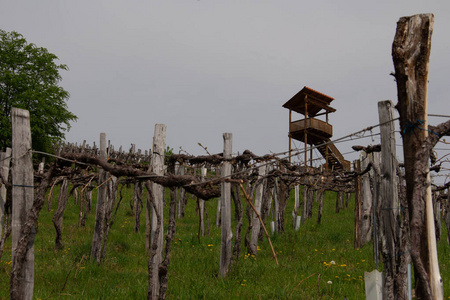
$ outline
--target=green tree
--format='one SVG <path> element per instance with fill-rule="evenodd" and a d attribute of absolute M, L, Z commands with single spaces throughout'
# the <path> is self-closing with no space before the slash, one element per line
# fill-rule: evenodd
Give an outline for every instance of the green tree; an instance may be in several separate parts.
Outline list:
<path fill-rule="evenodd" d="M 58 85 L 62 78 L 59 71 L 69 69 L 65 64 L 57 64 L 58 57 L 46 49 L 27 42 L 23 36 L 16 32 L 7 32 L 0 29 L 0 150 L 11 146 L 11 125 L 10 114 L 12 106 L 29 110 L 31 118 L 32 143 L 35 150 L 50 151 L 52 144 L 65 138 L 65 132 L 69 130 L 71 121 L 76 121 L 77 117 L 67 109 L 68 92 Z"/>

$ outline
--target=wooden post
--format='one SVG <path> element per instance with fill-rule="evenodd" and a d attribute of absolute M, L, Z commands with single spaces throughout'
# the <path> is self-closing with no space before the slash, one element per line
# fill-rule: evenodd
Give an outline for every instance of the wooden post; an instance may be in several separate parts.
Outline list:
<path fill-rule="evenodd" d="M 357 249 L 361 248 L 362 245 L 361 240 L 361 185 L 361 180 L 360 176 L 356 176 L 358 177 L 355 177 L 355 210 L 354 243 L 354 248 Z M 354 163 L 354 171 L 357 172 L 361 172 L 361 164 L 360 160 L 355 160 Z"/>
<path fill-rule="evenodd" d="M 385 278 L 384 287 L 384 297 L 387 299 L 399 298 L 402 294 L 405 298 L 407 294 L 407 264 L 403 264 L 401 269 L 399 268 L 400 257 L 397 256 L 400 243 L 399 218 L 398 184 L 396 172 L 397 166 L 395 146 L 395 128 L 393 122 L 393 110 L 394 106 L 392 102 L 388 100 L 378 102 L 379 117 L 381 138 L 381 190 L 380 197 L 381 201 L 380 222 L 380 227 L 381 239 Z"/>
<path fill-rule="evenodd" d="M 292 150 L 292 138 L 290 130 L 290 128 L 292 120 L 292 111 L 293 110 L 289 109 L 289 134 L 288 132 L 289 140 L 289 162 L 290 164 L 292 160 L 291 156 Z"/>
<path fill-rule="evenodd" d="M 12 128 L 12 228 L 12 270 L 18 268 L 17 264 L 22 264 L 22 272 L 15 278 L 11 277 L 11 282 L 17 281 L 18 286 L 11 285 L 10 295 L 12 300 L 25 299 L 32 299 L 33 295 L 34 281 L 34 243 L 35 229 L 33 229 L 30 239 L 27 245 L 25 260 L 23 263 L 15 260 L 16 250 L 21 234 L 22 227 L 26 221 L 27 214 L 31 209 L 34 198 L 34 185 L 31 144 L 30 116 L 28 111 L 23 109 L 13 108 L 11 112 Z"/>
<path fill-rule="evenodd" d="M 443 299 L 443 287 L 438 264 L 431 198 L 431 187 L 429 173 L 429 153 L 423 153 L 422 149 L 428 137 L 427 108 L 428 72 L 431 47 L 431 37 L 433 29 L 434 14 L 421 14 L 408 17 L 403 17 L 399 19 L 392 47 L 392 53 L 395 70 L 395 76 L 397 84 L 398 103 L 397 107 L 400 115 L 400 124 L 402 135 L 405 166 L 406 192 L 410 219 L 411 241 L 411 254 L 414 264 L 414 269 L 416 297 L 420 299 Z"/>
<path fill-rule="evenodd" d="M 91 250 L 91 260 L 96 260 L 98 264 L 100 264 L 101 256 L 101 248 L 103 239 L 104 225 L 105 208 L 106 196 L 106 192 L 107 186 L 104 184 L 107 179 L 107 172 L 101 168 L 99 171 L 99 185 L 97 196 L 96 214 L 94 230 L 92 243 Z M 106 133 L 100 133 L 100 158 L 106 159 Z"/>
<path fill-rule="evenodd" d="M 370 173 L 372 177 L 373 197 L 372 196 L 373 202 L 373 235 L 373 252 L 377 271 L 379 268 L 379 240 L 380 235 L 379 222 L 380 201 L 381 177 L 380 164 L 381 156 L 379 152 L 373 152 L 369 154 L 370 161 L 372 164 L 372 169 Z"/>
<path fill-rule="evenodd" d="M 318 192 L 317 195 L 317 200 L 319 205 L 318 210 L 318 214 L 317 223 L 320 224 L 321 222 L 322 215 L 323 209 L 323 201 L 325 189 L 322 187 L 321 187 Z"/>
<path fill-rule="evenodd" d="M 278 178 L 275 177 L 274 180 L 275 185 L 274 186 L 272 189 L 274 204 L 275 222 L 274 230 L 272 230 L 272 233 L 277 232 L 279 227 L 280 219 L 279 214 L 280 216 L 280 208 L 278 194 Z"/>
<path fill-rule="evenodd" d="M 450 244 L 450 189 L 447 189 L 447 196 L 446 203 L 445 207 L 446 207 L 445 211 L 446 211 L 445 217 L 445 221 L 447 229 L 447 244 Z"/>
<path fill-rule="evenodd" d="M 299 186 L 297 183 L 294 188 L 294 208 L 292 212 L 293 222 L 293 226 L 295 229 L 297 216 L 298 214 L 299 206 Z"/>
<path fill-rule="evenodd" d="M 184 217 L 185 209 L 185 189 L 181 187 L 179 188 L 177 188 L 178 204 L 178 218 L 180 219 Z M 175 166 L 176 174 L 179 175 L 184 175 L 185 171 L 185 167 L 182 165 L 178 163 L 177 162 Z"/>
<path fill-rule="evenodd" d="M 69 196 L 67 192 L 68 192 L 68 187 L 69 183 L 67 178 L 64 178 L 60 188 L 58 200 L 58 204 L 57 209 L 52 219 L 56 232 L 55 243 L 55 249 L 58 250 L 63 249 L 64 247 L 62 240 L 63 215 L 66 207 L 67 201 Z"/>
<path fill-rule="evenodd" d="M 153 258 L 151 262 L 152 266 L 152 292 L 151 290 L 152 299 L 158 299 L 160 287 L 159 274 L 159 267 L 162 261 L 164 224 L 163 211 L 164 206 L 163 203 L 163 186 L 152 182 L 152 190 L 154 205 L 152 212 L 152 228 L 151 226 L 152 246 L 150 249 L 151 257 Z M 157 175 L 164 175 L 164 164 L 165 158 L 164 153 L 165 147 L 166 125 L 162 124 L 155 124 L 152 152 L 151 166 L 153 172 Z"/>
<path fill-rule="evenodd" d="M 256 255 L 257 253 L 258 238 L 259 236 L 261 225 L 260 221 L 257 215 L 261 215 L 262 200 L 266 179 L 262 179 L 266 173 L 266 166 L 260 166 L 258 169 L 258 184 L 256 188 L 255 198 L 254 203 L 255 212 L 253 214 L 251 222 L 252 222 L 252 230 L 250 244 L 250 250 L 251 254 Z"/>
<path fill-rule="evenodd" d="M 309 124 L 308 123 L 308 100 L 306 94 L 305 96 L 305 121 L 304 138 L 305 147 L 304 150 L 304 158 L 305 170 L 308 170 L 307 165 L 307 129 Z"/>
<path fill-rule="evenodd" d="M 371 240 L 372 226 L 372 196 L 370 183 L 369 172 L 361 176 L 362 189 L 361 196 L 362 196 L 361 203 L 361 240 L 362 246 Z M 363 152 L 361 160 L 361 169 L 365 170 L 370 162 L 370 160 L 367 154 Z"/>
<path fill-rule="evenodd" d="M 232 249 L 231 212 L 231 183 L 225 181 L 221 183 L 221 243 L 220 262 L 219 277 L 225 277 L 228 272 L 229 265 L 231 261 Z M 231 159 L 232 155 L 232 133 L 223 133 L 224 145 L 224 149 L 223 153 L 224 159 Z M 231 175 L 231 169 L 232 167 L 230 162 L 224 161 L 222 168 L 221 176 L 224 177 Z"/>
<path fill-rule="evenodd" d="M 6 152 L 0 152 L 0 166 L 1 178 L 7 182 L 9 177 L 9 172 L 11 157 L 11 148 L 6 148 Z M 3 227 L 5 212 L 6 195 L 7 191 L 5 184 L 2 184 L 0 188 L 0 242 L 3 236 L 3 235 L 2 231 Z"/>
<path fill-rule="evenodd" d="M 199 232 L 200 236 L 205 236 L 205 225 L 204 218 L 205 204 L 205 200 L 198 198 L 199 214 L 200 225 Z M 204 181 L 206 177 L 207 171 L 208 170 L 204 167 L 201 167 L 201 180 Z"/>

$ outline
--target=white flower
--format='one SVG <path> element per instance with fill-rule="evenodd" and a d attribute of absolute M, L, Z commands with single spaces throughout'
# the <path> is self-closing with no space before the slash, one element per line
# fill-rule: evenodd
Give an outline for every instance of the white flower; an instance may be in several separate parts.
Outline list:
<path fill-rule="evenodd" d="M 330 261 L 330 264 L 335 265 L 336 264 L 334 260 Z"/>
<path fill-rule="evenodd" d="M 326 283 L 331 285 L 332 283 L 332 281 L 329 281 Z"/>

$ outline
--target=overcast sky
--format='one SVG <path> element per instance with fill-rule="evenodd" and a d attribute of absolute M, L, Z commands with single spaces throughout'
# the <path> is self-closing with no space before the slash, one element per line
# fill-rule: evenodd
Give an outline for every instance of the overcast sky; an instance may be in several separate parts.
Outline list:
<path fill-rule="evenodd" d="M 233 152 L 248 149 L 259 155 L 288 150 L 288 111 L 281 106 L 306 85 L 336 99 L 330 105 L 338 110 L 329 117 L 334 128 L 334 139 L 378 123 L 377 101 L 391 99 L 396 103 L 396 85 L 390 73 L 394 70 L 390 53 L 398 18 L 421 13 L 435 13 L 429 80 L 429 112 L 450 115 L 448 100 L 450 75 L 450 1 L 446 0 L 310 1 L 260 0 L 256 1 L 200 0 L 166 1 L 136 0 L 126 1 L 44 0 L 12 1 L 0 0 L 0 29 L 20 32 L 28 41 L 45 48 L 59 57 L 60 62 L 68 65 L 69 71 L 63 73 L 62 86 L 70 92 L 69 108 L 79 119 L 66 136 L 68 142 L 98 141 L 100 132 L 105 132 L 116 149 L 121 145 L 127 149 L 134 143 L 143 150 L 151 148 L 155 123 L 167 124 L 166 144 L 178 151 L 180 146 L 190 154 L 206 154 L 196 143 L 204 144 L 212 154 L 223 150 L 222 132 L 233 132 Z M 346 154 L 354 144 L 371 144 L 379 142 L 370 138 L 337 145 Z M 430 118 L 431 125 L 445 120 Z M 356 153 L 346 157 L 351 160 L 356 158 Z"/>

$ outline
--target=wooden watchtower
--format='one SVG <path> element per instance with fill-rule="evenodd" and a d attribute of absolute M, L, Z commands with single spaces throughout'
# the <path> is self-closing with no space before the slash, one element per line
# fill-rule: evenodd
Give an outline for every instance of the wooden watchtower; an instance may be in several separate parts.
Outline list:
<path fill-rule="evenodd" d="M 289 152 L 291 155 L 292 149 L 292 139 L 300 141 L 305 144 L 305 166 L 307 166 L 308 158 L 307 145 L 320 146 L 317 148 L 326 161 L 325 166 L 327 169 L 342 170 L 350 170 L 350 162 L 345 159 L 330 139 L 333 133 L 333 129 L 328 120 L 328 115 L 337 110 L 328 105 L 335 99 L 328 96 L 305 86 L 305 87 L 282 106 L 289 109 Z M 293 121 L 292 116 L 293 111 L 298 113 L 304 115 L 304 119 Z M 312 168 L 312 149 L 310 149 L 310 165 Z M 320 116 L 325 116 L 325 121 L 315 118 Z"/>

